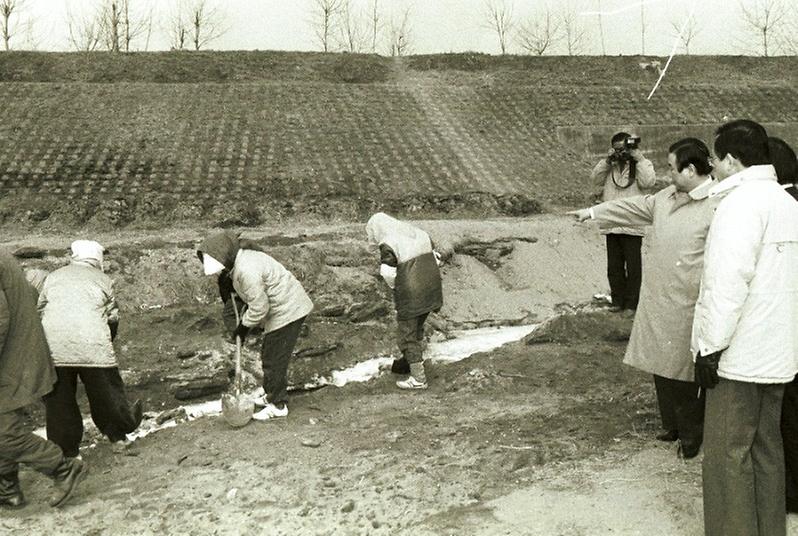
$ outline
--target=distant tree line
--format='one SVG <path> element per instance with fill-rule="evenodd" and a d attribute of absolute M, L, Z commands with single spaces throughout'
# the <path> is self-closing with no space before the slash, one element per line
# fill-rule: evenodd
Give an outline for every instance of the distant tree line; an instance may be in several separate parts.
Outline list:
<path fill-rule="evenodd" d="M 227 22 L 230 6 L 223 0 L 65 0 L 67 7 L 65 24 L 70 48 L 77 51 L 107 50 L 120 53 L 135 50 L 148 50 L 154 32 L 167 37 L 172 50 L 199 50 L 207 48 L 231 29 Z M 483 0 L 483 12 L 476 15 L 495 37 L 500 54 L 518 52 L 536 55 L 553 54 L 578 55 L 588 53 L 587 47 L 590 42 L 600 43 L 602 54 L 607 54 L 604 31 L 606 19 L 618 10 L 608 12 L 602 11 L 602 0 L 564 0 L 553 2 L 535 2 L 532 11 L 518 12 L 514 0 Z M 413 52 L 415 41 L 412 0 L 294 0 L 305 4 L 309 17 L 303 22 L 310 25 L 317 45 L 321 51 L 367 52 L 403 56 Z M 744 30 L 734 43 L 740 52 L 765 56 L 798 54 L 798 10 L 793 7 L 794 0 L 736 0 L 736 10 Z M 37 23 L 32 5 L 36 0 L 0 0 L 0 33 L 5 51 L 14 48 L 38 48 L 34 28 Z M 690 12 L 674 13 L 670 21 L 670 32 L 685 54 L 690 54 L 695 39 L 702 31 L 701 21 Z M 639 10 L 640 54 L 646 54 L 647 1 L 622 8 Z"/>
<path fill-rule="evenodd" d="M 606 54 L 604 30 L 604 19 L 608 14 L 602 10 L 602 0 L 565 0 L 555 3 L 556 9 L 545 3 L 525 15 L 517 14 L 513 0 L 484 0 L 483 18 L 485 27 L 491 30 L 497 39 L 499 53 L 506 54 L 514 44 L 523 52 L 536 55 L 550 54 L 554 52 L 575 55 L 584 53 L 589 23 L 598 30 L 602 55 Z M 746 33 L 738 38 L 737 47 L 741 52 L 765 56 L 777 54 L 794 55 L 798 53 L 798 9 L 794 8 L 793 0 L 737 0 L 737 11 Z M 674 39 L 678 39 L 684 52 L 690 55 L 690 46 L 702 29 L 699 20 L 690 12 L 682 12 L 674 15 L 670 22 L 671 32 Z M 640 53 L 646 55 L 646 2 L 639 2 Z"/>

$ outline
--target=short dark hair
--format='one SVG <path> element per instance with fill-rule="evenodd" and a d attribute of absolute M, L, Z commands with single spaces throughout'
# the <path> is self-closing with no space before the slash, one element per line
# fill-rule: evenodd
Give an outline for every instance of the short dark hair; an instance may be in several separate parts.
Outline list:
<path fill-rule="evenodd" d="M 619 132 L 615 134 L 614 134 L 611 140 L 611 144 L 614 144 L 618 142 L 624 141 L 632 136 L 630 134 L 626 132 Z"/>
<path fill-rule="evenodd" d="M 790 145 L 780 138 L 774 137 L 768 139 L 771 161 L 776 171 L 779 184 L 789 184 L 798 182 L 798 160 L 795 152 Z"/>
<path fill-rule="evenodd" d="M 716 155 L 719 159 L 725 158 L 727 154 L 730 154 L 741 162 L 746 167 L 771 163 L 768 142 L 767 132 L 763 126 L 753 121 L 744 119 L 732 121 L 722 125 L 716 130 L 715 135 L 714 147 Z"/>
<path fill-rule="evenodd" d="M 676 159 L 676 169 L 680 172 L 689 165 L 692 164 L 700 175 L 708 175 L 713 169 L 709 162 L 710 156 L 710 151 L 704 142 L 697 138 L 689 137 L 680 140 L 674 143 L 669 147 L 668 152 L 674 154 Z"/>

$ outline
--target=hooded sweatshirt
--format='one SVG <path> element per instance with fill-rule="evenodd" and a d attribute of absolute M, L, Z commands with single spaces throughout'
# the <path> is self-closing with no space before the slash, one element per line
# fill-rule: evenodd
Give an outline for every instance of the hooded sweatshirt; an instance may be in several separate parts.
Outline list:
<path fill-rule="evenodd" d="M 295 276 L 276 260 L 261 250 L 259 246 L 248 240 L 239 238 L 235 233 L 224 231 L 210 236 L 203 241 L 198 250 L 198 255 L 202 261 L 204 255 L 209 255 L 221 263 L 229 271 L 234 291 L 248 306 L 240 321 L 247 327 L 261 326 L 266 333 L 271 332 L 308 315 L 313 310 L 313 303 Z"/>
<path fill-rule="evenodd" d="M 394 299 L 398 319 L 405 320 L 439 310 L 443 304 L 441 275 L 433 252 L 432 243 L 428 234 L 422 230 L 383 213 L 377 213 L 370 218 L 366 226 L 367 236 L 370 243 L 379 246 L 384 257 L 386 251 L 395 258 L 397 270 L 394 289 Z"/>

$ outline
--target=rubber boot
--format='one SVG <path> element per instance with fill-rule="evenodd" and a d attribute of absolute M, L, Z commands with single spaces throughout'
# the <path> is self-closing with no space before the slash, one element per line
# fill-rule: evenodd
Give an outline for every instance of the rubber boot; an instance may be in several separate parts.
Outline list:
<path fill-rule="evenodd" d="M 71 497 L 80 481 L 85 475 L 87 469 L 82 460 L 78 458 L 64 458 L 56 469 L 52 475 L 56 490 L 49 504 L 53 507 L 57 507 L 62 506 Z"/>
<path fill-rule="evenodd" d="M 25 507 L 26 502 L 19 483 L 18 472 L 14 471 L 0 476 L 0 507 L 4 507 L 14 509 Z"/>

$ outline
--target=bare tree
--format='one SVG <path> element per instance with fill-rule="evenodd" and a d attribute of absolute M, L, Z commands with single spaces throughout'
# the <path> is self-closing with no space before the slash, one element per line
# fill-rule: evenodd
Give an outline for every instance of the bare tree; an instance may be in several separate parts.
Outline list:
<path fill-rule="evenodd" d="M 509 37 L 515 25 L 515 19 L 513 13 L 513 6 L 512 2 L 508 5 L 505 0 L 485 0 L 485 7 L 486 26 L 495 32 L 498 38 L 501 52 L 502 55 L 506 54 Z"/>
<path fill-rule="evenodd" d="M 343 48 L 350 52 L 361 52 L 365 49 L 368 38 L 367 31 L 363 23 L 361 14 L 355 12 L 352 6 L 352 0 L 342 0 L 340 10 L 340 28 Z"/>
<path fill-rule="evenodd" d="M 145 45 L 145 51 L 148 47 L 150 34 L 151 36 L 153 15 L 151 10 L 146 13 L 141 12 L 131 14 L 130 0 L 120 0 L 121 6 L 121 46 L 125 52 L 130 52 L 131 42 L 141 36 L 146 36 Z"/>
<path fill-rule="evenodd" d="M 670 23 L 673 30 L 673 35 L 679 38 L 688 56 L 690 53 L 690 45 L 701 29 L 697 20 L 692 14 L 687 21 L 679 20 L 672 20 Z"/>
<path fill-rule="evenodd" d="M 188 27 L 190 39 L 195 51 L 197 51 L 226 33 L 227 29 L 223 21 L 223 15 L 218 6 L 209 6 L 207 0 L 195 0 L 190 7 L 188 21 Z"/>
<path fill-rule="evenodd" d="M 101 6 L 99 17 L 101 30 L 101 35 L 107 49 L 113 52 L 120 52 L 120 27 L 122 23 L 122 9 L 120 3 L 114 0 L 108 0 Z"/>
<path fill-rule="evenodd" d="M 6 51 L 10 50 L 10 41 L 17 33 L 21 28 L 20 14 L 25 8 L 25 0 L 0 0 L 0 31 L 4 42 L 4 46 Z"/>
<path fill-rule="evenodd" d="M 784 2 L 781 0 L 754 0 L 752 5 L 747 7 L 741 0 L 739 4 L 743 20 L 750 31 L 758 36 L 756 38 L 761 39 L 762 53 L 766 58 L 773 53 L 772 41 L 774 36 L 779 33 L 783 26 L 787 12 Z"/>
<path fill-rule="evenodd" d="M 798 18 L 788 21 L 781 32 L 780 31 L 777 37 L 778 43 L 781 49 L 785 54 L 794 56 L 798 54 Z"/>
<path fill-rule="evenodd" d="M 392 17 L 390 23 L 390 36 L 389 47 L 391 56 L 404 56 L 411 52 L 412 46 L 412 31 L 410 23 L 411 8 L 407 7 L 399 18 Z"/>
<path fill-rule="evenodd" d="M 598 24 L 600 36 L 602 55 L 606 55 L 605 35 L 604 32 L 602 18 L 602 11 L 601 0 L 597 0 L 598 6 L 597 16 L 598 18 Z"/>
<path fill-rule="evenodd" d="M 96 50 L 103 37 L 103 24 L 100 12 L 95 11 L 76 15 L 68 6 L 67 11 L 67 21 L 69 42 L 74 50 L 86 52 Z"/>
<path fill-rule="evenodd" d="M 313 0 L 314 4 L 314 19 L 312 23 L 318 40 L 321 45 L 324 52 L 330 51 L 331 39 L 335 30 L 335 24 L 337 16 L 342 7 L 343 0 Z"/>
<path fill-rule="evenodd" d="M 641 34 L 641 55 L 645 55 L 645 32 L 646 28 L 645 15 L 645 2 L 641 2 L 640 5 Z"/>
<path fill-rule="evenodd" d="M 561 28 L 561 36 L 565 43 L 566 52 L 569 56 L 573 55 L 577 55 L 583 52 L 586 33 L 586 29 L 580 22 L 579 17 L 571 5 L 567 5 L 560 18 Z"/>
<path fill-rule="evenodd" d="M 0 0 L 0 17 L 2 17 L 2 26 L 1 30 L 6 52 L 10 49 L 10 41 L 16 31 L 12 28 L 11 21 L 12 16 L 18 15 L 17 11 L 18 7 L 18 3 L 17 0 Z"/>
<path fill-rule="evenodd" d="M 84 12 L 79 17 L 68 10 L 68 19 L 69 39 L 73 48 L 80 51 L 86 51 L 95 50 L 100 45 L 112 52 L 130 52 L 133 41 L 142 36 L 146 36 L 148 45 L 152 24 L 152 12 L 144 13 L 135 13 L 132 6 L 134 0 L 103 0 L 93 12 Z"/>
<path fill-rule="evenodd" d="M 188 11 L 184 4 L 178 4 L 169 17 L 166 30 L 169 36 L 170 42 L 170 48 L 173 50 L 185 50 L 188 44 L 189 34 Z"/>
<path fill-rule="evenodd" d="M 545 10 L 534 15 L 526 22 L 521 25 L 518 34 L 519 44 L 526 51 L 531 54 L 542 55 L 554 45 L 560 38 L 560 29 L 559 22 L 547 6 Z"/>
<path fill-rule="evenodd" d="M 370 21 L 371 35 L 371 52 L 376 54 L 377 48 L 377 40 L 379 32 L 381 25 L 381 20 L 378 8 L 378 0 L 373 0 L 371 7 Z"/>

